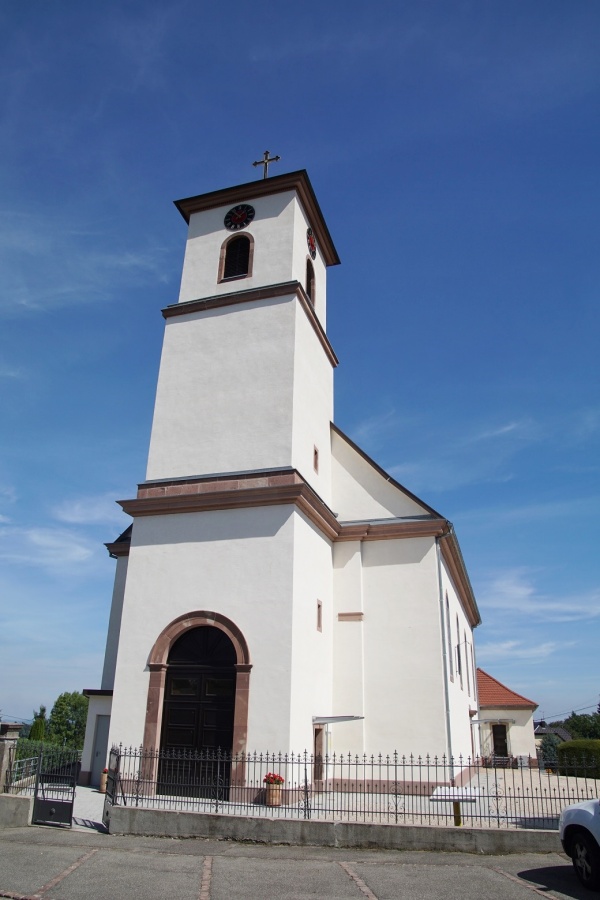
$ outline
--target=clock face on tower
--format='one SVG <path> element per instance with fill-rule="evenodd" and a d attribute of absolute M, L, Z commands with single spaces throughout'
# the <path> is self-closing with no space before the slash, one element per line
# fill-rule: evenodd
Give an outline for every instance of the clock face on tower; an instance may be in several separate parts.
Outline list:
<path fill-rule="evenodd" d="M 313 232 L 312 228 L 309 227 L 307 230 L 307 243 L 310 255 L 313 260 L 315 259 L 316 255 L 316 239 Z"/>
<path fill-rule="evenodd" d="M 224 219 L 224 225 L 229 230 L 234 231 L 248 226 L 255 216 L 255 211 L 253 207 L 247 204 L 239 204 L 228 211 Z"/>

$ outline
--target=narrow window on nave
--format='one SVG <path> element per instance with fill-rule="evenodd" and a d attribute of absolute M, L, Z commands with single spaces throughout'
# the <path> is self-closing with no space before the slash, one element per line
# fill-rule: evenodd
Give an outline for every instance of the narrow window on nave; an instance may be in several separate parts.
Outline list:
<path fill-rule="evenodd" d="M 447 643 L 448 661 L 450 678 L 453 682 L 454 678 L 453 651 L 452 642 L 450 612 L 448 595 L 446 591 L 445 597 L 446 613 Z"/>
<path fill-rule="evenodd" d="M 460 636 L 458 615 L 456 618 L 457 652 L 457 672 L 459 676 L 460 681 L 461 691 L 463 688 L 463 681 L 462 664 L 461 649 Z"/>
<path fill-rule="evenodd" d="M 467 690 L 469 697 L 471 694 L 470 675 L 470 671 L 468 653 L 468 648 L 466 631 L 464 631 L 465 663 L 466 674 L 467 680 Z"/>

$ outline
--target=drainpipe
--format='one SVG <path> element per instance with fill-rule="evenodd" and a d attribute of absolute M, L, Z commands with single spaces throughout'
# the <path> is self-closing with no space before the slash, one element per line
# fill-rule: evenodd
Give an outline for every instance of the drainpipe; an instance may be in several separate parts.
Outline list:
<path fill-rule="evenodd" d="M 446 734 L 449 759 L 451 784 L 454 784 L 454 766 L 452 744 L 450 709 L 449 698 L 448 665 L 447 648 L 448 650 L 447 631 L 445 619 L 444 596 L 442 578 L 442 567 L 441 560 L 440 541 L 451 536 L 453 532 L 453 527 L 451 523 L 447 522 L 449 530 L 440 537 L 436 537 L 436 551 L 438 578 L 438 587 L 441 631 L 442 643 L 444 696 L 445 714 Z"/>

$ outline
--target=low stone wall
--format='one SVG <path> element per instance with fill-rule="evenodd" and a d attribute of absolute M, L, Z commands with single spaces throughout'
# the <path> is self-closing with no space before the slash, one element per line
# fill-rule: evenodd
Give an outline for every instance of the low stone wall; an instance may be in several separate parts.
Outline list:
<path fill-rule="evenodd" d="M 480 829 L 458 827 L 450 828 L 378 824 L 366 824 L 289 819 L 233 816 L 124 807 L 110 808 L 108 824 L 110 833 L 185 838 L 205 838 L 279 844 L 408 850 L 450 851 L 495 854 L 561 852 L 561 847 L 558 833 L 553 831 Z"/>
<path fill-rule="evenodd" d="M 30 825 L 32 816 L 33 800 L 33 796 L 25 796 L 6 794 L 0 794 L 0 829 L 22 827 Z"/>

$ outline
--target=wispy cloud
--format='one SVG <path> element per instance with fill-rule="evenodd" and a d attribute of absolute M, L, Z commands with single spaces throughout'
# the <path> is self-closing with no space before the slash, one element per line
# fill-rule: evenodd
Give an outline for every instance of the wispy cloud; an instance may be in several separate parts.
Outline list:
<path fill-rule="evenodd" d="M 52 509 L 52 516 L 59 521 L 69 524 L 80 524 L 84 525 L 99 524 L 117 525 L 124 529 L 126 525 L 126 519 L 121 509 L 115 501 L 116 494 L 112 493 L 84 496 L 65 500 Z"/>
<path fill-rule="evenodd" d="M 473 484 L 504 483 L 512 480 L 519 468 L 518 456 L 530 448 L 545 445 L 551 440 L 554 451 L 572 454 L 573 447 L 580 445 L 586 447 L 600 430 L 600 411 L 588 408 L 570 410 L 563 416 L 545 416 L 543 421 L 528 415 L 497 422 L 476 422 L 449 421 L 444 417 L 435 418 L 428 414 L 401 415 L 392 406 L 361 421 L 349 433 L 367 450 L 380 458 L 383 450 L 388 459 L 401 457 L 401 461 L 384 464 L 390 474 L 416 491 L 447 491 Z"/>
<path fill-rule="evenodd" d="M 389 409 L 378 414 L 363 420 L 353 429 L 352 438 L 359 443 L 367 444 L 371 446 L 379 444 L 382 439 L 387 439 L 404 424 L 400 420 L 399 416 L 395 409 Z"/>
<path fill-rule="evenodd" d="M 517 640 L 509 640 L 501 642 L 478 643 L 477 648 L 478 663 L 485 667 L 488 662 L 497 662 L 503 660 L 525 662 L 538 662 L 549 658 L 559 649 L 564 650 L 566 645 L 555 641 L 545 641 L 537 645 Z"/>
<path fill-rule="evenodd" d="M 478 530 L 485 528 L 496 529 L 499 525 L 520 522 L 548 521 L 554 519 L 559 519 L 563 520 L 596 512 L 600 504 L 600 497 L 593 495 L 582 497 L 575 497 L 564 500 L 525 504 L 520 506 L 504 507 L 490 507 L 461 511 L 458 516 L 461 522 L 461 528 L 475 526 Z"/>
<path fill-rule="evenodd" d="M 71 530 L 39 527 L 31 528 L 13 527 L 2 527 L 0 531 L 0 559 L 13 564 L 38 567 L 48 570 L 72 571 L 76 575 L 77 568 L 91 559 L 98 550 L 97 542 Z"/>
<path fill-rule="evenodd" d="M 7 363 L 0 363 L 0 379 L 15 380 L 20 380 L 26 377 L 26 370 L 20 366 L 14 366 Z"/>
<path fill-rule="evenodd" d="M 0 266 L 3 270 L 5 288 L 0 299 L 0 312 L 30 311 L 55 308 L 111 296 L 130 282 L 145 278 L 149 282 L 168 281 L 163 262 L 166 257 L 166 248 L 151 245 L 133 250 L 124 250 L 111 246 L 115 236 L 108 231 L 92 232 L 71 227 L 58 215 L 32 217 L 25 213 L 0 210 Z"/>
<path fill-rule="evenodd" d="M 0 501 L 4 500 L 5 502 L 14 503 L 17 498 L 17 492 L 13 485 L 0 485 Z"/>
<path fill-rule="evenodd" d="M 514 617 L 517 612 L 525 621 L 538 620 L 547 623 L 564 623 L 591 620 L 600 618 L 600 587 L 577 595 L 551 595 L 538 590 L 535 584 L 532 571 L 524 568 L 516 568 L 492 575 L 482 583 L 478 591 L 478 602 L 482 610 L 493 610 L 496 616 Z"/>
<path fill-rule="evenodd" d="M 487 430 L 473 436 L 472 440 L 475 441 L 487 440 L 511 434 L 521 427 L 520 423 L 516 422 L 512 422 L 489 430 Z"/>

